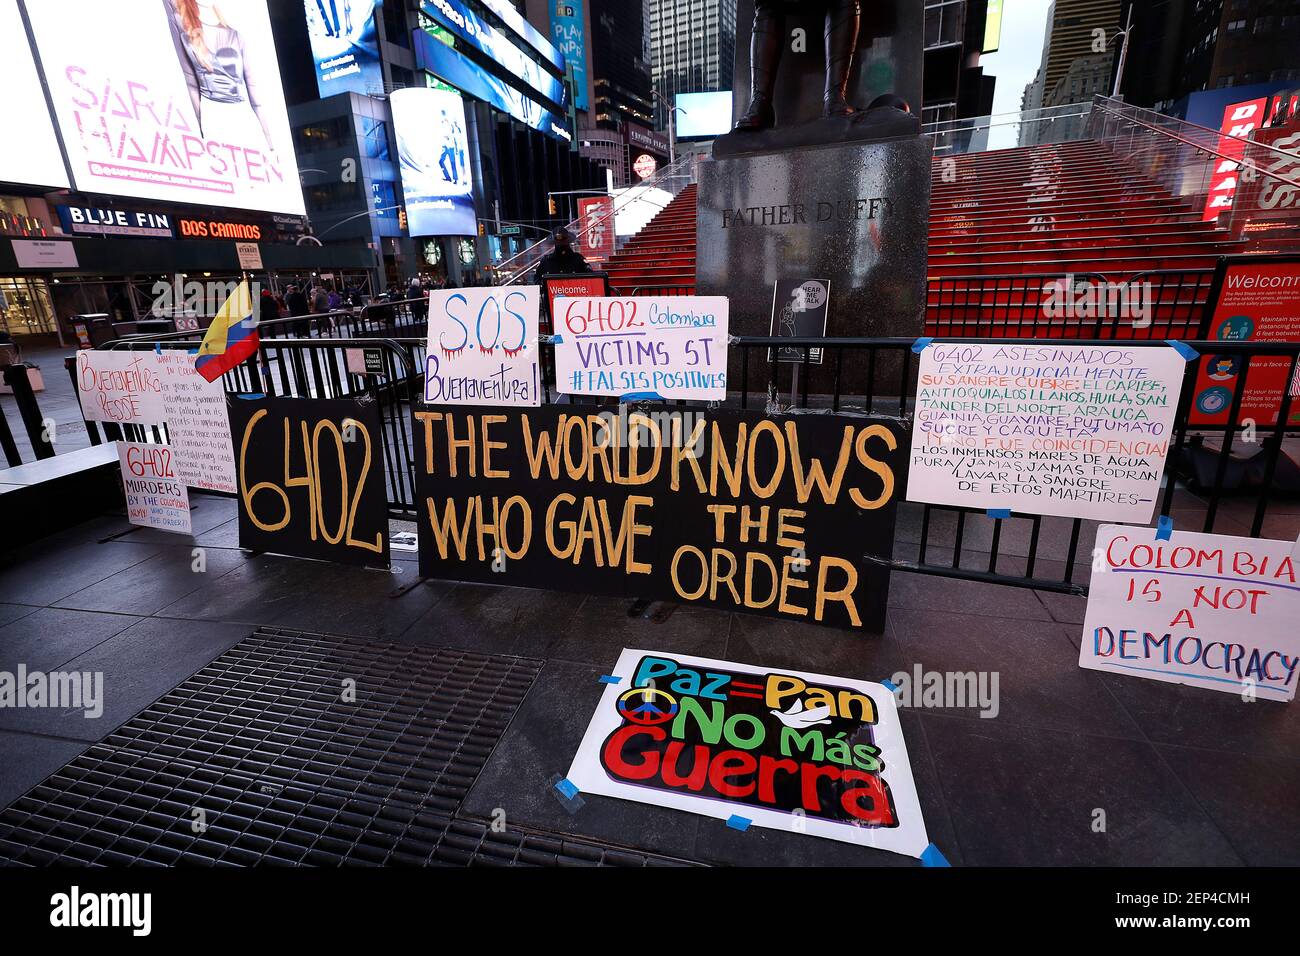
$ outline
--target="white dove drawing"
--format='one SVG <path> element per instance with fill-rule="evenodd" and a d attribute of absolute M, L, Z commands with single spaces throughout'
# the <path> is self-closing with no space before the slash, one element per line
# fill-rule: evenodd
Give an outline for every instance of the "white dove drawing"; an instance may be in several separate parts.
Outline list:
<path fill-rule="evenodd" d="M 829 705 L 822 704 L 806 710 L 803 700 L 795 699 L 787 711 L 770 710 L 770 713 L 777 717 L 785 726 L 793 728 L 802 728 L 819 724 L 827 724 L 831 723 L 829 716 L 831 709 Z"/>

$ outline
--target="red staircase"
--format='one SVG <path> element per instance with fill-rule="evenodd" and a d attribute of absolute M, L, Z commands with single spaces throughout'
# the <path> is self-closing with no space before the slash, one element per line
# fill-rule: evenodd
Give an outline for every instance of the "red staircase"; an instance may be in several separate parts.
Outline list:
<path fill-rule="evenodd" d="M 638 288 L 678 288 L 685 294 L 693 294 L 695 281 L 696 245 L 696 184 L 689 184 L 606 264 L 611 286 L 628 295 Z"/>
<path fill-rule="evenodd" d="M 1217 256 L 1244 251 L 1245 243 L 1231 240 L 1225 231 L 1201 220 L 1201 209 L 1134 171 L 1099 142 L 1081 141 L 934 158 L 929 233 L 927 332 L 943 334 L 1096 334 L 1096 327 L 1085 321 L 1067 327 L 1046 325 L 1042 307 L 1045 281 L 1071 273 L 1079 280 L 1150 283 L 1155 303 L 1155 327 L 1143 334 L 1183 335 L 1196 326 Z M 693 293 L 695 277 L 695 187 L 684 190 L 608 263 L 611 285 L 623 292 L 670 287 Z"/>

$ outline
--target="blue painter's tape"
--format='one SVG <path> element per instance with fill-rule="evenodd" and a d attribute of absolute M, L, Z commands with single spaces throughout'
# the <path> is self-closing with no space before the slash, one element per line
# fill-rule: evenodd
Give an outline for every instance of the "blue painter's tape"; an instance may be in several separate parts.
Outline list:
<path fill-rule="evenodd" d="M 749 818 L 747 818 L 734 814 L 727 819 L 726 824 L 730 828 L 743 832 L 745 832 L 750 826 L 752 822 Z"/>
<path fill-rule="evenodd" d="M 250 400 L 260 400 L 266 397 L 264 393 L 238 393 L 236 397 L 241 399 Z"/>
<path fill-rule="evenodd" d="M 923 866 L 930 867 L 950 867 L 951 865 L 934 843 L 930 843 L 923 852 L 920 858 Z"/>
<path fill-rule="evenodd" d="M 1188 345 L 1180 340 L 1166 340 L 1167 344 L 1178 352 L 1188 362 L 1192 361 L 1199 357 L 1199 353 Z"/>
<path fill-rule="evenodd" d="M 193 356 L 198 354 L 199 350 L 200 349 L 196 348 L 188 351 L 189 355 Z"/>
<path fill-rule="evenodd" d="M 986 513 L 988 517 L 996 519 L 1008 519 L 1011 517 L 1011 513 L 1010 509 L 988 509 Z"/>
<path fill-rule="evenodd" d="M 1156 540 L 1170 540 L 1174 527 L 1173 519 L 1169 516 L 1162 514 L 1159 518 L 1155 536 Z"/>
<path fill-rule="evenodd" d="M 895 693 L 898 689 L 897 686 L 891 681 L 887 679 L 884 679 L 879 682 L 890 691 Z"/>
<path fill-rule="evenodd" d="M 621 682 L 621 677 L 609 675 L 603 675 L 599 678 L 599 682 L 606 684 L 617 684 Z"/>
<path fill-rule="evenodd" d="M 562 335 L 557 334 L 550 337 L 551 344 L 563 344 L 563 339 Z"/>
<path fill-rule="evenodd" d="M 934 341 L 933 337 L 920 337 L 916 339 L 911 348 L 914 353 L 920 353 Z"/>
<path fill-rule="evenodd" d="M 155 346 L 155 352 L 158 356 L 162 354 L 161 343 L 156 341 Z"/>
<path fill-rule="evenodd" d="M 632 392 L 623 394 L 619 399 L 624 402 L 634 401 L 653 400 L 660 401 L 665 400 L 656 392 L 650 390 L 645 392 Z"/>
<path fill-rule="evenodd" d="M 556 790 L 566 798 L 571 800 L 579 794 L 579 788 L 565 777 L 554 785 Z"/>

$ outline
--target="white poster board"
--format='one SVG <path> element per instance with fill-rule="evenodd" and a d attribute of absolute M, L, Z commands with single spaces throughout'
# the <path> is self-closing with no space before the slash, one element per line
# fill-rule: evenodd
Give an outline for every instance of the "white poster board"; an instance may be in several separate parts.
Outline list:
<path fill-rule="evenodd" d="M 1153 516 L 1187 362 L 1173 347 L 984 344 L 947 342 L 930 344 L 921 351 L 907 494 L 910 501 L 1145 524 Z"/>
<path fill-rule="evenodd" d="M 553 310 L 557 388 L 563 394 L 612 396 L 625 398 L 725 400 L 727 387 L 728 299 L 723 296 L 685 296 L 677 297 L 602 297 L 556 298 Z"/>
<path fill-rule="evenodd" d="M 78 350 L 76 357 L 77 389 L 84 417 L 87 421 L 110 422 L 122 424 L 160 424 L 166 420 L 162 381 L 154 352 Z"/>
<path fill-rule="evenodd" d="M 128 520 L 133 524 L 188 535 L 192 531 L 189 504 L 185 485 L 176 472 L 174 455 L 170 446 L 129 442 L 116 442 L 126 498 Z"/>
<path fill-rule="evenodd" d="M 881 684 L 803 672 L 767 669 L 744 664 L 624 648 L 568 772 L 568 782 L 585 794 L 601 794 L 722 819 L 743 829 L 750 825 L 806 834 L 919 857 L 929 845 L 893 694 Z"/>
<path fill-rule="evenodd" d="M 1297 582 L 1295 542 L 1173 531 L 1167 540 L 1158 540 L 1154 529 L 1105 525 L 1099 527 L 1079 662 L 1081 667 L 1287 702 L 1295 696 L 1300 660 L 1300 586 Z"/>
<path fill-rule="evenodd" d="M 538 344 L 539 286 L 522 286 L 437 290 L 430 292 L 425 377 L 425 402 L 437 404 L 539 406 L 541 402 Z"/>
<path fill-rule="evenodd" d="M 177 475 L 188 486 L 234 494 L 238 492 L 233 451 L 224 390 L 221 379 L 209 383 L 194 367 L 194 356 L 184 350 L 166 349 L 154 356 L 163 388 L 163 401 L 170 445 L 175 450 Z"/>

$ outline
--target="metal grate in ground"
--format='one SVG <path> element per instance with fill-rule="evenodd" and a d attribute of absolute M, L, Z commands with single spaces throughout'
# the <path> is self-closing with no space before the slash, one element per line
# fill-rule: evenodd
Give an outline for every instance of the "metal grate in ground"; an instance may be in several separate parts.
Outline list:
<path fill-rule="evenodd" d="M 454 814 L 541 668 L 540 661 L 263 628 L 235 646 L 0 813 L 0 862 L 33 865 L 64 863 L 88 865 L 340 865 L 427 864 L 646 865 L 677 862 L 591 841 L 512 829 L 498 834 L 483 822 L 454 819 Z"/>

